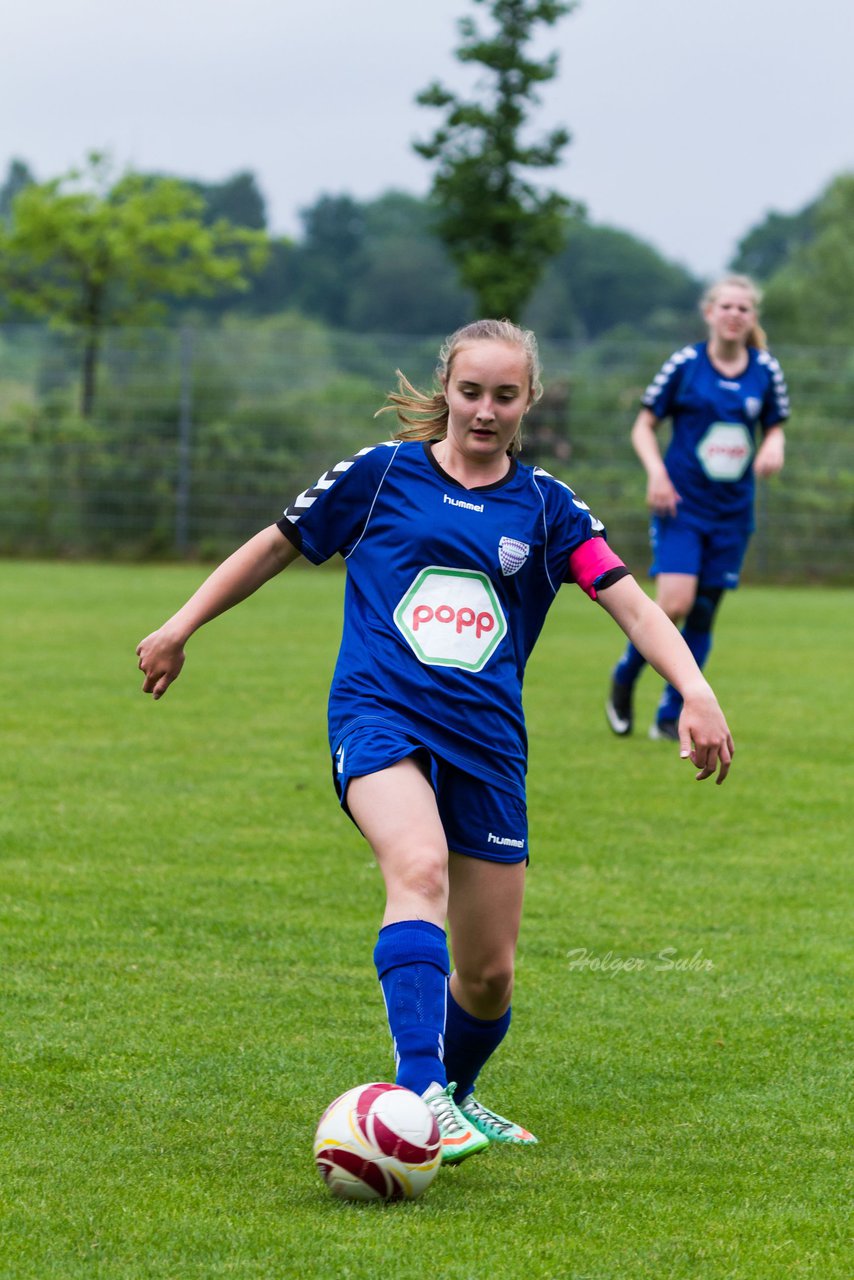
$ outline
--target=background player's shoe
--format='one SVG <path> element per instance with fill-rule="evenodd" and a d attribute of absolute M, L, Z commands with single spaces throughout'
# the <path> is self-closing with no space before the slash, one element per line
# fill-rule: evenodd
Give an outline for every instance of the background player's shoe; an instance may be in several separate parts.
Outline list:
<path fill-rule="evenodd" d="M 664 720 L 662 721 L 655 721 L 650 727 L 648 736 L 652 740 L 666 740 L 679 742 L 678 721 L 674 720 Z"/>
<path fill-rule="evenodd" d="M 605 705 L 606 715 L 611 730 L 618 736 L 626 736 L 632 732 L 633 722 L 633 686 L 619 683 L 616 679 L 612 679 L 610 693 Z"/>
<path fill-rule="evenodd" d="M 485 1136 L 492 1141 L 497 1142 L 530 1145 L 537 1143 L 537 1138 L 526 1129 L 485 1107 L 477 1101 L 473 1095 L 469 1095 L 459 1106 L 460 1112 Z"/>
<path fill-rule="evenodd" d="M 435 1117 L 440 1132 L 442 1147 L 441 1157 L 442 1163 L 456 1163 L 489 1147 L 489 1139 L 468 1119 L 461 1112 L 453 1101 L 453 1091 L 457 1085 L 450 1083 L 446 1088 L 435 1082 L 421 1095 Z"/>

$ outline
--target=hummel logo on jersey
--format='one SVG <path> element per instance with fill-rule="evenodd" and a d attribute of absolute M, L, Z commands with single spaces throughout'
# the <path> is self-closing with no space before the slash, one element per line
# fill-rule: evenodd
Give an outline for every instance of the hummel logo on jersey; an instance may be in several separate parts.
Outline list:
<path fill-rule="evenodd" d="M 443 503 L 475 512 L 482 513 L 484 510 L 484 503 L 477 504 L 458 499 L 452 498 L 447 494 L 443 494 Z"/>
<path fill-rule="evenodd" d="M 507 537 L 503 537 L 499 540 L 498 551 L 501 571 L 504 576 L 510 576 L 518 572 L 527 559 L 530 553 L 530 545 L 521 541 Z"/>

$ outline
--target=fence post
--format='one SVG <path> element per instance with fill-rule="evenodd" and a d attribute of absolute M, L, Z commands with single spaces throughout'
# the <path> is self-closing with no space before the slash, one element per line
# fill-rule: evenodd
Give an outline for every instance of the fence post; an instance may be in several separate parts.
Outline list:
<path fill-rule="evenodd" d="M 769 564 L 768 541 L 767 481 L 760 478 L 756 483 L 756 527 L 754 536 L 756 545 L 756 560 L 757 572 L 761 582 L 767 580 Z"/>
<path fill-rule="evenodd" d="M 181 326 L 179 347 L 180 375 L 179 431 L 177 460 L 175 547 L 178 556 L 186 556 L 190 545 L 190 497 L 192 473 L 192 377 L 193 335 L 189 326 Z"/>

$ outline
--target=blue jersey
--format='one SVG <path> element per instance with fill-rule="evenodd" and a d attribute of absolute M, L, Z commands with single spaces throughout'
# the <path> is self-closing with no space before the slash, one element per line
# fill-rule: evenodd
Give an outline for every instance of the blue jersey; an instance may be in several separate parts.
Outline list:
<path fill-rule="evenodd" d="M 601 524 L 568 487 L 542 470 L 512 461 L 507 476 L 495 484 L 467 490 L 440 469 L 427 443 L 391 442 L 370 447 L 333 467 L 289 506 L 278 526 L 313 564 L 340 552 L 347 567 L 343 634 L 329 699 L 329 730 L 332 749 L 353 729 L 367 724 L 391 726 L 412 734 L 444 760 L 524 796 L 527 745 L 522 703 L 524 668 L 560 584 L 570 576 L 568 557 L 582 544 L 605 533 Z"/>
<path fill-rule="evenodd" d="M 672 417 L 672 437 L 664 459 L 670 479 L 681 498 L 679 516 L 703 529 L 725 522 L 749 531 L 753 523 L 754 479 L 752 465 L 758 432 L 789 418 L 789 401 L 784 377 L 778 362 L 767 352 L 748 347 L 746 370 L 733 379 L 725 376 L 712 364 L 704 341 L 672 354 L 646 391 L 641 402 L 659 419 Z"/>

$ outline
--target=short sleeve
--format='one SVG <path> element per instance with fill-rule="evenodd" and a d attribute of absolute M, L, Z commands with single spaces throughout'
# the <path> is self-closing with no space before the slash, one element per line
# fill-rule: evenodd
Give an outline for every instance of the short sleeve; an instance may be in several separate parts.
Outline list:
<path fill-rule="evenodd" d="M 556 585 L 565 582 L 578 582 L 586 592 L 596 579 L 610 569 L 622 565 L 622 561 L 608 550 L 605 526 L 571 487 L 540 468 L 534 468 L 534 476 L 542 496 L 547 532 L 549 576 Z M 594 561 L 600 565 L 587 583 L 587 568 L 594 566 Z M 596 545 L 588 549 L 593 555 L 578 550 L 591 543 Z M 583 574 L 580 567 L 583 563 L 585 570 Z"/>
<path fill-rule="evenodd" d="M 643 407 L 649 409 L 657 419 L 663 419 L 672 415 L 678 393 L 688 361 L 696 358 L 697 353 L 695 347 L 686 347 L 670 356 L 646 389 L 641 399 Z"/>
<path fill-rule="evenodd" d="M 761 415 L 762 426 L 767 428 L 787 420 L 790 415 L 789 395 L 783 371 L 778 361 L 768 352 L 761 352 L 758 361 L 767 371 L 769 379 L 768 391 L 764 399 Z"/>
<path fill-rule="evenodd" d="M 360 539 L 383 479 L 396 454 L 397 444 L 370 446 L 331 467 L 310 487 L 297 496 L 277 523 L 280 530 L 312 563 L 320 564 L 338 552 L 346 557 Z"/>

